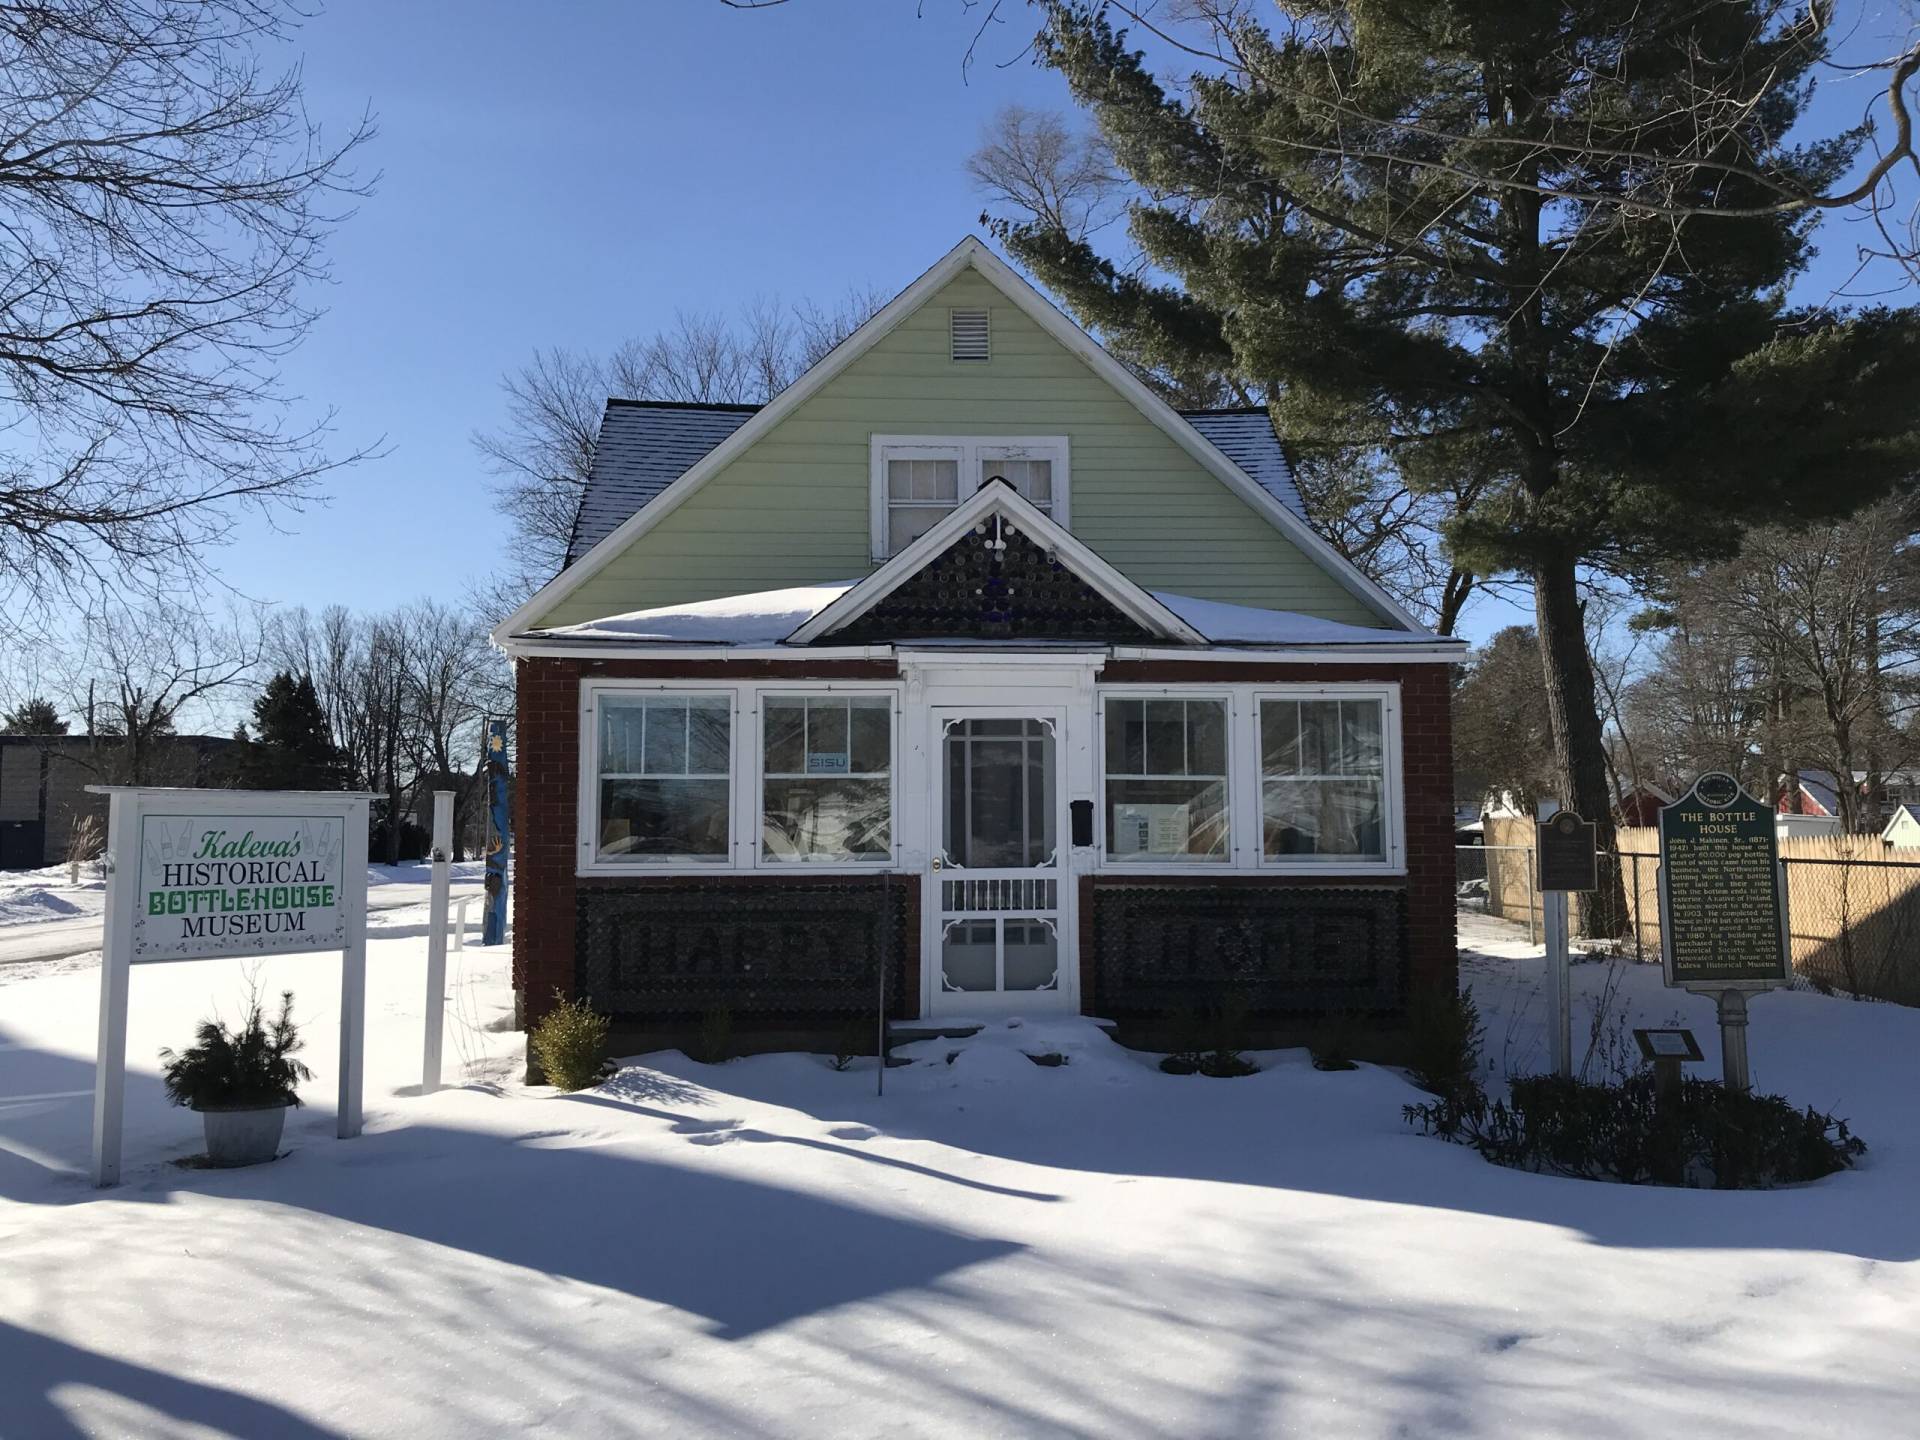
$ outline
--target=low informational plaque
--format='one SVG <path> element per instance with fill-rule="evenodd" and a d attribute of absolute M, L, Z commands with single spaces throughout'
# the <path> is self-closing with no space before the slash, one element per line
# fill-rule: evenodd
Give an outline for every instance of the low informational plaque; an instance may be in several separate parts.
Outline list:
<path fill-rule="evenodd" d="M 1544 892 L 1590 892 L 1598 889 L 1596 826 L 1572 811 L 1563 809 L 1537 825 L 1537 858 L 1539 886 Z"/>
<path fill-rule="evenodd" d="M 1636 1028 L 1633 1033 L 1644 1058 L 1650 1061 L 1668 1060 L 1697 1062 L 1704 1059 L 1704 1055 L 1692 1031 L 1684 1028 Z"/>
<path fill-rule="evenodd" d="M 1660 897 L 1663 958 L 1668 986 L 1711 992 L 1769 988 L 1787 983 L 1790 973 L 1784 938 L 1784 911 L 1779 882 L 1773 811 L 1747 795 L 1732 776 L 1712 771 L 1699 777 L 1689 794 L 1660 812 Z"/>

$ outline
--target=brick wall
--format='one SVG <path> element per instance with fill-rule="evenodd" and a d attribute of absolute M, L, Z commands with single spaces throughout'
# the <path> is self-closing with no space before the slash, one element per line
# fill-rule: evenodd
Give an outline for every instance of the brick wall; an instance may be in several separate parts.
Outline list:
<path fill-rule="evenodd" d="M 890 663 L 857 661 L 749 664 L 728 661 L 659 663 L 532 658 L 516 661 L 519 708 L 515 781 L 514 984 L 525 1000 L 528 1025 L 547 1013 L 555 989 L 570 993 L 574 984 L 577 911 L 575 878 L 580 684 L 583 678 L 714 679 L 891 679 L 898 674 Z M 1457 984 L 1449 666 L 1436 664 L 1390 665 L 1255 666 L 1239 662 L 1112 662 L 1101 676 L 1104 684 L 1399 682 L 1401 689 L 1402 759 L 1408 874 L 1409 981 L 1414 989 L 1446 989 Z"/>

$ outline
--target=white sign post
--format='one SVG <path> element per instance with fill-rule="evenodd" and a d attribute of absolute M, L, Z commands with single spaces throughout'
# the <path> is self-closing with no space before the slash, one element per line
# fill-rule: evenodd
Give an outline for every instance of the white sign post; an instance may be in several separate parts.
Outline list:
<path fill-rule="evenodd" d="M 119 1182 L 130 974 L 133 965 L 202 959 L 340 950 L 343 954 L 337 1134 L 346 1139 L 361 1132 L 364 1047 L 367 829 L 369 795 L 361 793 L 224 791 L 141 787 L 88 787 L 109 797 L 107 868 L 91 1175 L 97 1187 Z"/>
<path fill-rule="evenodd" d="M 422 1089 L 431 1094 L 440 1087 L 443 1055 L 448 909 L 449 905 L 453 791 L 434 791 L 432 834 L 429 922 Z"/>

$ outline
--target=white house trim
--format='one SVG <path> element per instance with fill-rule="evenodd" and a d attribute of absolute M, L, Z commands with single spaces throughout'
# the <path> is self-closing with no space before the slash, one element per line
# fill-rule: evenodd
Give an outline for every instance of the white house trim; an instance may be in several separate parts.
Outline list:
<path fill-rule="evenodd" d="M 1426 629 L 1383 590 L 1351 565 L 1304 521 L 1267 492 L 976 237 L 969 236 L 694 465 L 526 601 L 490 633 L 500 646 L 564 599 L 811 398 L 964 269 L 970 267 L 1103 378 L 1192 457 L 1290 539 L 1327 574 L 1377 614 L 1400 628 L 1422 635 Z"/>
<path fill-rule="evenodd" d="M 983 519 L 997 513 L 1035 541 L 1054 551 L 1062 562 L 1110 603 L 1148 630 L 1164 638 L 1203 647 L 1207 639 L 1139 585 L 1134 583 L 1006 484 L 992 484 L 975 491 L 931 529 L 792 632 L 786 643 L 800 647 L 823 637 L 863 615 L 940 555 Z"/>
<path fill-rule="evenodd" d="M 994 434 L 904 435 L 874 433 L 870 438 L 869 475 L 870 501 L 870 556 L 876 564 L 888 559 L 888 539 L 891 498 L 888 486 L 887 462 L 892 459 L 954 459 L 957 463 L 956 505 L 979 490 L 988 466 L 997 459 L 1045 459 L 1052 463 L 1052 498 L 1049 513 L 1061 526 L 1070 528 L 1070 436 L 1014 436 Z"/>

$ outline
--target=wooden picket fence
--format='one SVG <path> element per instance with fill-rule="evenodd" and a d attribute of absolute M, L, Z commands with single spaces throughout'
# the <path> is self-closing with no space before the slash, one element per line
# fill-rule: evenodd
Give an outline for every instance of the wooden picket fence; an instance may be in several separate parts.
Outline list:
<path fill-rule="evenodd" d="M 1792 960 L 1795 970 L 1821 987 L 1920 1007 L 1920 858 L 1909 859 L 1874 836 L 1830 836 L 1782 840 L 1778 849 L 1785 868 Z M 1617 866 L 1629 916 L 1621 942 L 1628 954 L 1656 964 L 1661 959 L 1658 892 L 1659 832 L 1648 827 L 1617 831 L 1617 852 L 1602 861 Z M 1541 921 L 1539 896 L 1531 884 L 1533 823 L 1516 819 L 1487 821 L 1488 912 L 1537 928 Z"/>

